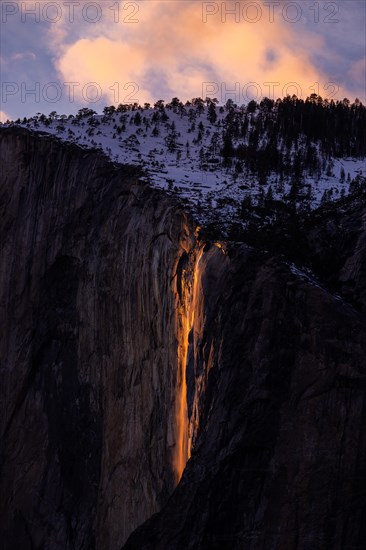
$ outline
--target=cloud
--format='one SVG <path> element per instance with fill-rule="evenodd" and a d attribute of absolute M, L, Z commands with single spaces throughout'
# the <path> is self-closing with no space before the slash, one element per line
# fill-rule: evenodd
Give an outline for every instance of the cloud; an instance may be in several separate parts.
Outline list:
<path fill-rule="evenodd" d="M 103 92 L 103 100 L 93 108 L 99 109 L 103 104 L 137 100 L 142 103 L 177 96 L 184 100 L 205 94 L 205 82 L 215 83 L 218 99 L 225 100 L 225 92 L 239 87 L 240 96 L 226 94 L 241 103 L 246 102 L 249 92 L 280 97 L 287 93 L 307 96 L 315 91 L 324 97 L 331 97 L 334 87 L 327 87 L 328 82 L 335 82 L 337 91 L 333 98 L 358 97 L 365 102 L 365 85 L 362 73 L 365 47 L 364 24 L 365 3 L 353 0 L 339 1 L 338 23 L 325 23 L 333 3 L 309 0 L 293 3 L 301 7 L 301 18 L 295 23 L 286 22 L 282 10 L 289 3 L 284 0 L 276 4 L 272 23 L 269 17 L 269 3 L 261 0 L 249 4 L 261 6 L 261 17 L 257 23 L 250 23 L 244 19 L 242 10 L 239 22 L 235 22 L 235 15 L 223 14 L 222 4 L 228 9 L 239 4 L 241 11 L 247 2 L 210 2 L 219 13 L 207 17 L 207 22 L 203 23 L 203 3 L 196 0 L 178 0 L 169 2 L 158 0 L 124 2 L 120 0 L 119 22 L 114 21 L 116 2 L 97 2 L 102 9 L 102 18 L 93 25 L 83 14 L 84 3 L 75 4 L 75 16 L 72 22 L 66 3 L 62 3 L 62 18 L 54 24 L 43 21 L 36 23 L 33 17 L 28 17 L 26 23 L 21 22 L 20 15 L 11 17 L 2 30 L 2 80 L 26 85 L 31 91 L 39 81 L 42 90 L 47 83 L 59 81 L 64 92 L 58 104 L 51 106 L 68 113 L 75 111 L 87 102 L 83 89 L 89 82 L 97 82 Z M 6 109 L 17 117 L 48 109 L 51 105 L 43 98 L 36 103 L 30 94 L 23 103 L 20 93 L 9 98 Z M 75 89 L 75 102 L 71 104 L 64 82 L 79 82 Z M 319 6 L 319 21 L 315 22 L 315 10 Z M 255 16 L 254 8 L 245 13 L 251 17 Z M 291 8 L 287 13 L 291 18 L 295 12 Z M 92 7 L 88 16 L 94 16 Z M 248 87 L 253 81 L 257 87 Z"/>
<path fill-rule="evenodd" d="M 0 111 L 0 122 L 4 123 L 8 120 L 12 120 L 12 118 L 5 112 L 1 110 Z"/>
<path fill-rule="evenodd" d="M 36 56 L 33 52 L 29 52 L 28 51 L 24 52 L 18 52 L 11 55 L 11 60 L 15 61 L 26 60 L 30 60 L 34 61 L 36 60 Z"/>
<path fill-rule="evenodd" d="M 205 24 L 202 19 L 202 3 L 188 1 L 167 3 L 159 1 L 139 2 L 138 23 L 130 24 L 121 21 L 117 25 L 102 20 L 99 27 L 84 25 L 83 29 L 79 28 L 82 38 L 76 38 L 72 44 L 66 42 L 67 26 L 64 20 L 59 29 L 53 29 L 53 48 L 61 52 L 55 62 L 61 78 L 65 81 L 73 80 L 85 86 L 89 82 L 98 82 L 108 102 L 116 102 L 114 83 L 118 82 L 121 90 L 126 83 L 135 82 L 139 86 L 138 101 L 150 101 L 177 94 L 183 100 L 202 95 L 204 82 L 213 82 L 222 89 L 231 90 L 239 82 L 241 102 L 246 102 L 249 83 L 256 83 L 258 92 L 264 96 L 274 92 L 274 97 L 280 97 L 287 93 L 296 93 L 304 98 L 312 93 L 316 84 L 321 96 L 326 97 L 326 85 L 334 76 L 327 72 L 326 64 L 317 67 L 312 57 L 321 50 L 325 56 L 326 42 L 318 28 L 307 28 L 303 21 L 290 25 L 280 17 L 276 17 L 272 22 L 264 15 L 258 23 L 253 24 L 243 21 L 235 22 L 235 17 L 227 17 L 224 24 L 219 13 L 208 18 Z M 340 98 L 348 95 L 353 87 L 348 88 L 345 82 L 338 82 Z M 117 100 L 124 102 L 126 95 L 120 94 Z M 81 99 L 82 85 L 78 90 Z"/>

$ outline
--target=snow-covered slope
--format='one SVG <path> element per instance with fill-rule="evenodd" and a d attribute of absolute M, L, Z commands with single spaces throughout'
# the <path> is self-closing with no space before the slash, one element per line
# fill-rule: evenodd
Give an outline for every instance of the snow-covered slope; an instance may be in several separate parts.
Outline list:
<path fill-rule="evenodd" d="M 207 105 L 202 102 L 195 104 L 160 106 L 142 108 L 134 105 L 130 110 L 106 108 L 103 115 L 99 115 L 88 109 L 82 109 L 76 117 L 59 116 L 54 113 L 47 117 L 40 115 L 17 123 L 38 132 L 45 132 L 87 148 L 101 148 L 116 163 L 139 165 L 146 171 L 146 183 L 179 196 L 193 212 L 198 222 L 202 224 L 214 223 L 226 227 L 232 222 L 244 223 L 240 216 L 242 203 L 246 197 L 253 204 L 258 204 L 265 196 L 287 202 L 294 180 L 272 171 L 264 178 L 253 172 L 247 166 L 236 159 L 226 162 L 222 152 L 228 121 L 227 108 Z M 323 200 L 333 200 L 348 194 L 351 180 L 365 173 L 365 158 L 327 158 L 326 165 L 324 159 L 322 169 L 318 169 L 315 176 L 312 169 L 302 173 L 301 184 L 296 201 L 299 207 L 316 208 Z M 247 112 L 246 107 L 234 109 L 234 116 L 246 119 L 249 130 L 259 112 Z M 248 139 L 234 137 L 232 146 L 245 145 Z M 263 149 L 266 144 L 266 135 L 262 135 L 257 146 Z M 299 138 L 296 149 L 306 146 L 306 141 Z M 321 155 L 321 144 L 315 142 L 316 155 Z M 280 142 L 278 148 L 284 147 Z"/>

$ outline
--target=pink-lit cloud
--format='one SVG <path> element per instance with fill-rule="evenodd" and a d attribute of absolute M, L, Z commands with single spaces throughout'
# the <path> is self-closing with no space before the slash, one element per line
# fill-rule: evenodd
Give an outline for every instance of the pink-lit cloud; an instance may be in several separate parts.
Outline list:
<path fill-rule="evenodd" d="M 0 111 L 0 122 L 4 123 L 8 120 L 10 120 L 13 118 L 11 117 L 5 112 L 1 110 Z"/>
<path fill-rule="evenodd" d="M 365 37 L 364 31 L 365 3 L 352 0 L 336 3 L 339 7 L 335 22 L 327 22 L 331 11 L 327 0 L 272 1 L 268 0 L 215 2 L 205 3 L 198 0 L 120 0 L 119 22 L 115 22 L 117 1 L 74 2 L 74 17 L 70 17 L 70 3 L 42 1 L 10 3 L 18 6 L 20 12 L 9 16 L 1 31 L 2 81 L 12 83 L 20 91 L 8 97 L 3 109 L 17 116 L 56 108 L 61 112 L 73 112 L 85 103 L 84 86 L 95 81 L 103 93 L 103 99 L 95 106 L 99 110 L 103 104 L 137 100 L 143 103 L 177 96 L 184 100 L 204 95 L 206 90 L 213 89 L 220 101 L 232 96 L 238 103 L 244 103 L 252 96 L 281 97 L 287 93 L 305 97 L 315 92 L 325 97 L 338 99 L 359 97 L 365 103 L 364 63 Z M 43 94 L 39 100 L 31 92 L 39 85 L 41 90 L 54 81 L 60 81 L 62 97 L 56 106 Z M 102 15 L 96 23 L 88 22 L 84 8 L 91 4 L 99 6 Z M 40 5 L 41 20 L 37 23 L 33 15 L 21 21 L 23 5 L 30 9 Z M 56 4 L 62 16 L 54 23 L 46 22 L 44 15 L 53 18 Z M 294 24 L 286 21 L 284 15 L 297 18 L 294 5 L 299 7 L 302 16 Z M 70 102 L 66 83 L 74 82 L 74 102 Z M 249 23 L 242 14 L 254 19 L 259 6 L 261 15 L 256 23 Z M 226 13 L 236 6 L 240 8 L 239 20 L 234 14 Z M 31 91 L 23 102 L 21 92 L 23 88 Z M 87 13 L 90 19 L 95 15 L 92 6 Z M 275 10 L 270 18 L 270 4 Z M 245 12 L 246 4 L 252 7 Z M 41 11 L 49 5 L 48 12 Z"/>
<path fill-rule="evenodd" d="M 85 26 L 85 36 L 67 44 L 68 22 L 64 21 L 54 29 L 52 37 L 54 48 L 62 53 L 54 60 L 63 81 L 76 81 L 83 85 L 89 82 L 97 82 L 111 103 L 116 99 L 113 84 L 117 81 L 121 86 L 132 81 L 139 85 L 138 100 L 143 101 L 156 100 L 161 93 L 156 80 L 150 75 L 158 73 L 160 82 L 164 81 L 166 90 L 184 99 L 202 95 L 203 82 L 225 83 L 226 89 L 233 89 L 238 82 L 244 101 L 248 83 L 255 82 L 264 95 L 282 96 L 286 92 L 306 97 L 316 89 L 325 97 L 327 93 L 324 87 L 333 77 L 313 65 L 312 55 L 325 47 L 322 35 L 305 29 L 301 22 L 291 25 L 287 24 L 282 17 L 277 17 L 271 22 L 265 11 L 259 22 L 253 24 L 243 21 L 238 23 L 228 15 L 224 24 L 219 16 L 207 16 L 207 23 L 203 22 L 202 3 L 189 1 L 175 2 L 150 1 L 137 3 L 140 8 L 137 16 L 139 23 L 130 24 L 123 22 L 114 25 L 110 20 L 100 22 L 97 27 Z M 345 86 L 340 86 L 336 96 L 353 95 Z M 273 60 L 268 59 L 269 48 L 274 52 Z M 119 100 L 123 101 L 124 95 L 120 94 Z"/>

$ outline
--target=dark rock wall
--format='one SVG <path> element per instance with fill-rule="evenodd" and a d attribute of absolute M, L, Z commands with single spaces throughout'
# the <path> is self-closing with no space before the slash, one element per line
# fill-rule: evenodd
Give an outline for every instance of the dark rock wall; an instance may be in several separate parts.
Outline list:
<path fill-rule="evenodd" d="M 210 297 L 219 296 L 218 300 L 205 299 L 207 326 L 199 342 L 201 357 L 197 364 L 210 364 L 205 391 L 200 404 L 200 428 L 195 447 L 180 484 L 161 512 L 132 534 L 124 549 L 242 549 L 246 550 L 283 549 L 363 549 L 366 538 L 366 342 L 365 319 L 347 303 L 291 271 L 287 265 L 266 254 L 243 247 L 232 253 L 227 269 L 214 278 L 213 257 L 208 258 L 205 287 Z"/>
<path fill-rule="evenodd" d="M 3 130 L 1 134 L 0 237 L 1 392 L 0 537 L 7 550 L 42 548 L 114 549 L 123 543 L 132 530 L 161 508 L 177 483 L 174 460 L 178 444 L 175 408 L 179 386 L 177 362 L 178 304 L 176 265 L 194 244 L 194 230 L 189 231 L 185 216 L 171 200 L 139 183 L 137 169 L 115 167 L 100 155 L 58 143 L 49 137 L 36 137 L 23 130 Z"/>
<path fill-rule="evenodd" d="M 303 224 L 302 230 L 304 237 L 304 241 L 313 268 L 330 289 L 340 293 L 366 316 L 366 189 L 363 189 L 356 198 L 346 199 L 337 206 L 331 205 L 312 214 Z"/>
<path fill-rule="evenodd" d="M 365 237 L 365 205 L 362 200 L 337 214 L 315 217 L 302 239 L 322 281 L 320 285 L 290 268 L 283 257 L 243 245 L 205 243 L 196 227 L 170 198 L 139 183 L 137 168 L 115 166 L 100 155 L 20 130 L 1 130 L 0 239 L 0 371 L 1 375 L 0 538 L 5 549 L 138 549 L 363 550 L 366 537 L 366 337 L 364 306 L 366 242 Z M 322 257 L 335 261 L 329 245 L 338 253 L 334 266 L 322 267 Z M 176 488 L 187 456 L 192 455 Z"/>

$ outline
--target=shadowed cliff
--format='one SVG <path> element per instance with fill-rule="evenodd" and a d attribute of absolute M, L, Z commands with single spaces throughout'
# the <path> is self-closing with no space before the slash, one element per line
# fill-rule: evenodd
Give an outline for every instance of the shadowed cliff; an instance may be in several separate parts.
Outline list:
<path fill-rule="evenodd" d="M 201 548 L 206 549 L 336 549 L 363 548 L 365 538 L 366 498 L 365 444 L 366 400 L 366 334 L 364 320 L 352 306 L 290 270 L 287 265 L 258 252 L 242 247 L 231 258 L 229 271 L 221 274 L 216 281 L 204 283 L 208 293 L 220 289 L 220 300 L 215 304 L 207 300 L 206 333 L 199 345 L 207 359 L 210 342 L 218 352 L 211 355 L 210 368 L 205 395 L 201 403 L 201 430 L 180 484 L 162 511 L 134 533 L 123 549 Z"/>
<path fill-rule="evenodd" d="M 176 403 L 179 390 L 177 349 L 178 323 L 177 263 L 191 246 L 186 216 L 172 201 L 138 182 L 139 171 L 132 167 L 116 167 L 103 156 L 21 130 L 1 130 L 0 238 L 1 244 L 0 298 L 1 332 L 1 539 L 7 548 L 115 548 L 124 541 L 129 533 L 164 504 L 178 480 L 173 464 L 177 449 Z"/>
<path fill-rule="evenodd" d="M 306 256 L 321 282 L 292 267 L 284 254 L 266 245 L 267 252 L 250 246 L 210 242 L 172 199 L 140 182 L 137 168 L 116 166 L 101 155 L 21 130 L 1 129 L 0 250 L 0 362 L 1 376 L 0 535 L 5 549 L 191 549 L 361 549 L 366 536 L 366 425 L 365 236 L 365 203 L 363 197 L 348 202 L 342 211 L 318 214 L 300 228 Z M 322 266 L 321 257 L 330 258 L 329 241 L 337 252 L 336 268 Z M 175 487 L 190 454 L 181 482 Z"/>

